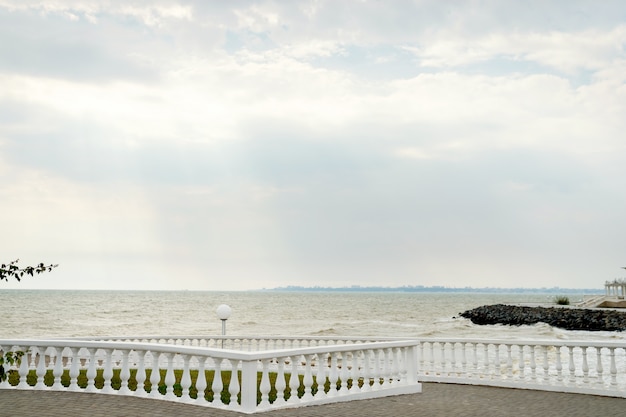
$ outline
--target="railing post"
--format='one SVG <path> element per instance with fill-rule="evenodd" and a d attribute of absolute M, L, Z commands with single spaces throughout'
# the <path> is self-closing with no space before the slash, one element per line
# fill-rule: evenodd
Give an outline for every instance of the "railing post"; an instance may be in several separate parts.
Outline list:
<path fill-rule="evenodd" d="M 46 358 L 45 360 L 46 352 L 46 347 L 37 347 L 37 364 L 36 368 L 37 382 L 34 387 L 34 389 L 38 389 L 43 390 L 48 388 L 44 383 L 44 377 L 46 373 Z"/>
<path fill-rule="evenodd" d="M 418 349 L 416 345 L 407 348 L 407 356 L 405 365 L 407 369 L 407 381 L 410 385 L 418 383 L 418 370 L 417 359 Z"/>
<path fill-rule="evenodd" d="M 229 384 L 230 403 L 228 404 L 232 407 L 236 407 L 237 403 L 237 397 L 240 391 L 240 387 L 238 373 L 238 361 L 230 360 L 231 368 L 231 376 Z"/>
<path fill-rule="evenodd" d="M 78 355 L 79 349 L 74 347 L 70 348 L 71 356 L 71 365 L 69 373 L 70 377 L 70 383 L 67 390 L 74 391 L 80 391 L 80 388 L 77 383 L 80 372 L 79 365 L 80 367 L 80 359 Z"/>
<path fill-rule="evenodd" d="M 20 381 L 16 388 L 22 389 L 26 389 L 30 388 L 27 382 L 27 378 L 29 371 L 29 353 L 27 352 L 22 359 L 19 369 Z M 33 354 L 31 348 L 30 353 L 31 356 Z M 26 347 L 25 351 L 29 350 Z"/>
<path fill-rule="evenodd" d="M 242 360 L 241 381 L 241 408 L 243 412 L 252 412 L 256 409 L 257 403 L 257 360 Z"/>

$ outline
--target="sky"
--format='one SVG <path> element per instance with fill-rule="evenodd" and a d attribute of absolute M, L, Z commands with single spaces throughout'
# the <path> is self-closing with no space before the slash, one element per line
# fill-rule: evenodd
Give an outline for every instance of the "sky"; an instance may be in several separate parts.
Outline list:
<path fill-rule="evenodd" d="M 52 273 L 0 284 L 2 288 L 55 289 L 243 290 L 289 286 L 398 286 L 603 288 L 605 280 L 621 277 L 626 260 L 626 2 L 620 1 L 441 1 L 437 0 L 319 1 L 0 0 L 0 262 L 18 259 L 23 266 L 40 262 L 60 264 Z"/>

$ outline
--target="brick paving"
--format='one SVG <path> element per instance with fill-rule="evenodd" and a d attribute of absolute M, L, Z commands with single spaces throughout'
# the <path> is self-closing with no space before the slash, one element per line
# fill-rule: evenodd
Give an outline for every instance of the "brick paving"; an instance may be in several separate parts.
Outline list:
<path fill-rule="evenodd" d="M 267 417 L 330 417 L 349 416 L 370 417 L 401 416 L 450 417 L 514 417 L 524 416 L 531 417 L 614 417 L 626 415 L 626 399 L 575 394 L 448 384 L 423 383 L 423 393 L 407 395 L 274 411 L 258 414 Z M 246 414 L 198 406 L 155 400 L 112 395 L 45 391 L 0 390 L 0 417 L 56 417 L 77 416 L 102 417 L 238 417 Z"/>

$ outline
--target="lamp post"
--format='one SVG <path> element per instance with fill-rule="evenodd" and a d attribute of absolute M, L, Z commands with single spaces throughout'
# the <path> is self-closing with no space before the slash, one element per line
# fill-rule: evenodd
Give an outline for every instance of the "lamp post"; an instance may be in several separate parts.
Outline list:
<path fill-rule="evenodd" d="M 232 311 L 231 307 L 225 304 L 222 304 L 217 307 L 216 312 L 216 313 L 218 317 L 222 322 L 222 336 L 225 336 L 226 332 L 226 321 L 231 315 Z"/>

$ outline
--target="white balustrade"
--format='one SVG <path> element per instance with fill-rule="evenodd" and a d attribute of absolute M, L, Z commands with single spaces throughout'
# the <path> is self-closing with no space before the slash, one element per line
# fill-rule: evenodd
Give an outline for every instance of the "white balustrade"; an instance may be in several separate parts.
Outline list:
<path fill-rule="evenodd" d="M 419 379 L 424 382 L 429 381 L 522 388 L 613 396 L 626 398 L 626 342 L 593 342 L 571 341 L 448 339 L 421 339 L 419 351 Z"/>
<path fill-rule="evenodd" d="M 160 343 L 80 340 L 76 339 L 26 340 L 0 340 L 3 353 L 10 350 L 27 352 L 18 368 L 14 366 L 9 370 L 17 373 L 17 379 L 11 379 L 16 386 L 4 382 L 0 388 L 90 392 L 95 393 L 138 396 L 227 409 L 248 413 L 273 409 L 400 394 L 421 392 L 421 386 L 417 380 L 417 341 L 389 341 L 370 343 L 344 343 L 337 345 L 326 345 L 322 339 L 322 346 L 254 351 L 240 351 L 194 346 L 194 338 L 182 338 L 185 344 L 166 344 L 180 339 L 161 337 L 150 339 Z M 266 348 L 277 345 L 269 339 L 256 338 L 248 347 Z M 316 345 L 317 339 L 297 339 L 299 345 Z M 272 339 L 291 343 L 294 339 Z M 260 384 L 256 380 L 259 371 L 261 375 Z"/>
<path fill-rule="evenodd" d="M 9 369 L 19 377 L 0 384 L 0 388 L 91 392 L 154 398 L 228 409 L 248 413 L 273 409 L 417 392 L 421 391 L 420 381 L 483 385 L 605 395 L 626 398 L 626 343 L 618 342 L 458 339 L 382 340 L 359 338 L 211 336 L 149 336 L 129 338 L 22 340 L 0 340 L 0 348 L 3 352 L 20 350 L 27 352 L 19 366 L 13 365 Z M 222 341 L 228 349 L 221 349 Z"/>

